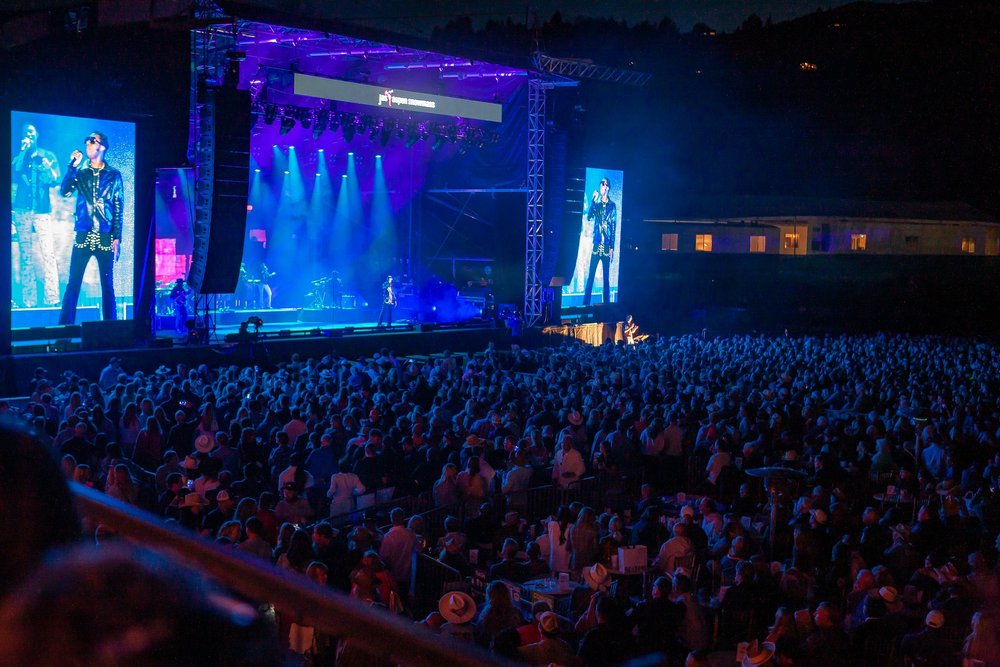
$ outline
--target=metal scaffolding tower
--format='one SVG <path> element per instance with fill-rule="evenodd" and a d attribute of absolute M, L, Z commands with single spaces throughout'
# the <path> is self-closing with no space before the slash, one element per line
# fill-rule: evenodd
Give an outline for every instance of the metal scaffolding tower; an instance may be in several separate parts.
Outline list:
<path fill-rule="evenodd" d="M 544 249 L 544 177 L 546 114 L 546 91 L 553 85 L 536 77 L 529 80 L 528 101 L 527 199 L 526 214 L 525 285 L 524 319 L 526 326 L 532 327 L 538 324 L 542 316 L 542 300 L 543 287 L 539 273 Z"/>
<path fill-rule="evenodd" d="M 545 219 L 544 210 L 546 113 L 546 91 L 559 87 L 570 87 L 578 85 L 577 79 L 585 78 L 642 87 L 651 79 L 652 74 L 596 65 L 587 61 L 556 58 L 537 52 L 533 59 L 536 70 L 528 81 L 528 127 L 526 229 L 524 318 L 526 327 L 538 326 L 543 314 L 543 286 L 540 271 L 544 250 Z"/>

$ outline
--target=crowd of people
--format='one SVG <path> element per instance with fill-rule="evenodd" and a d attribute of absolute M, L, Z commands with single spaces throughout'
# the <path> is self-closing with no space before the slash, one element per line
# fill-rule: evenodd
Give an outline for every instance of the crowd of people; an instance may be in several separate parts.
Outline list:
<path fill-rule="evenodd" d="M 480 644 L 500 655 L 532 664 L 609 665 L 655 653 L 663 664 L 707 665 L 721 653 L 746 665 L 955 664 L 999 665 L 997 552 L 1000 547 L 1000 356 L 994 344 L 977 340 L 895 336 L 802 338 L 701 335 L 595 347 L 572 345 L 398 359 L 389 349 L 363 360 L 293 358 L 270 369 L 229 366 L 126 371 L 115 358 L 96 379 L 36 371 L 33 393 L 25 405 L 3 406 L 26 417 L 67 478 L 153 512 L 210 539 L 296 572 L 391 614 L 409 615 L 429 631 Z M 324 636 L 279 614 L 280 645 L 318 664 L 363 663 L 349 641 Z M 420 605 L 414 555 L 437 559 L 471 583 L 444 591 L 433 610 Z M 358 511 L 358 499 L 374 494 L 384 500 L 418 498 L 448 515 L 436 532 L 420 513 Z M 520 606 L 524 582 L 554 580 L 566 572 L 565 593 Z M 647 577 L 621 577 L 620 550 L 645 548 Z M 551 484 L 563 502 L 538 515 L 528 489 Z M 768 489 L 747 472 L 767 467 L 788 471 Z"/>

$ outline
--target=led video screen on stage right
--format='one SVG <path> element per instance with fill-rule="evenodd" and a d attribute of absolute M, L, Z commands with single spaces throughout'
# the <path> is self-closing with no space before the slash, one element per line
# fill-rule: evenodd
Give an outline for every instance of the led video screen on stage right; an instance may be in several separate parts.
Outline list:
<path fill-rule="evenodd" d="M 562 288 L 562 303 L 563 307 L 588 306 L 595 302 L 609 304 L 618 301 L 619 255 L 623 199 L 623 171 L 617 170 L 587 167 L 585 178 L 584 198 L 581 204 L 581 227 L 578 250 L 573 272 Z"/>
<path fill-rule="evenodd" d="M 100 319 L 128 319 L 132 317 L 133 281 L 135 150 L 135 123 L 17 111 L 11 113 L 12 327 L 48 326 Z"/>

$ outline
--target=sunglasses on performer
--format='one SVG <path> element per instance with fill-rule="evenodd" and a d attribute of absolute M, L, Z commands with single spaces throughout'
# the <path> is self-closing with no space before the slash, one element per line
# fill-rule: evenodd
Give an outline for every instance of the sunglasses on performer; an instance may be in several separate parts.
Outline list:
<path fill-rule="evenodd" d="M 89 136 L 85 139 L 85 143 L 89 144 L 93 144 L 104 145 L 99 137 Z"/>

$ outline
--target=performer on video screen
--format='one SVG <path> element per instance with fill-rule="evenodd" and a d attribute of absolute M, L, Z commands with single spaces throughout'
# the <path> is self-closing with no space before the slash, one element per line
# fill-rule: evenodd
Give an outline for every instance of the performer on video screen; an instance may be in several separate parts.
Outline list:
<path fill-rule="evenodd" d="M 104 157 L 110 146 L 105 133 L 94 131 L 85 138 L 86 161 L 79 149 L 72 152 L 68 169 L 61 186 L 61 194 L 67 197 L 76 192 L 77 198 L 74 214 L 75 224 L 75 237 L 71 256 L 68 283 L 65 290 L 59 324 L 73 324 L 84 274 L 91 257 L 97 259 L 102 291 L 102 319 L 107 320 L 117 319 L 113 278 L 113 264 L 120 258 L 124 204 L 124 187 L 121 172 L 106 163 Z"/>
<path fill-rule="evenodd" d="M 55 154 L 38 146 L 38 131 L 31 123 L 22 126 L 22 137 L 19 151 L 12 160 L 12 180 L 16 188 L 12 204 L 12 219 L 15 228 L 19 252 L 19 276 L 21 288 L 21 297 L 17 305 L 30 308 L 38 304 L 37 285 L 40 277 L 42 281 L 44 306 L 53 306 L 59 303 L 58 272 L 54 249 L 53 228 L 54 222 L 50 197 L 50 189 L 59 182 L 60 170 Z"/>
<path fill-rule="evenodd" d="M 393 310 L 397 302 L 396 288 L 394 284 L 392 275 L 388 275 L 386 280 L 382 286 L 382 305 L 377 326 L 382 326 L 383 320 L 386 317 L 388 326 L 392 326 L 392 320 Z"/>
<path fill-rule="evenodd" d="M 602 265 L 603 286 L 602 291 L 604 304 L 609 304 L 611 296 L 610 280 L 610 267 L 613 257 L 617 220 L 617 206 L 609 197 L 610 181 L 606 176 L 600 180 L 599 191 L 593 192 L 592 201 L 587 214 L 587 220 L 594 223 L 592 252 L 583 305 L 589 306 L 598 262 Z"/>

